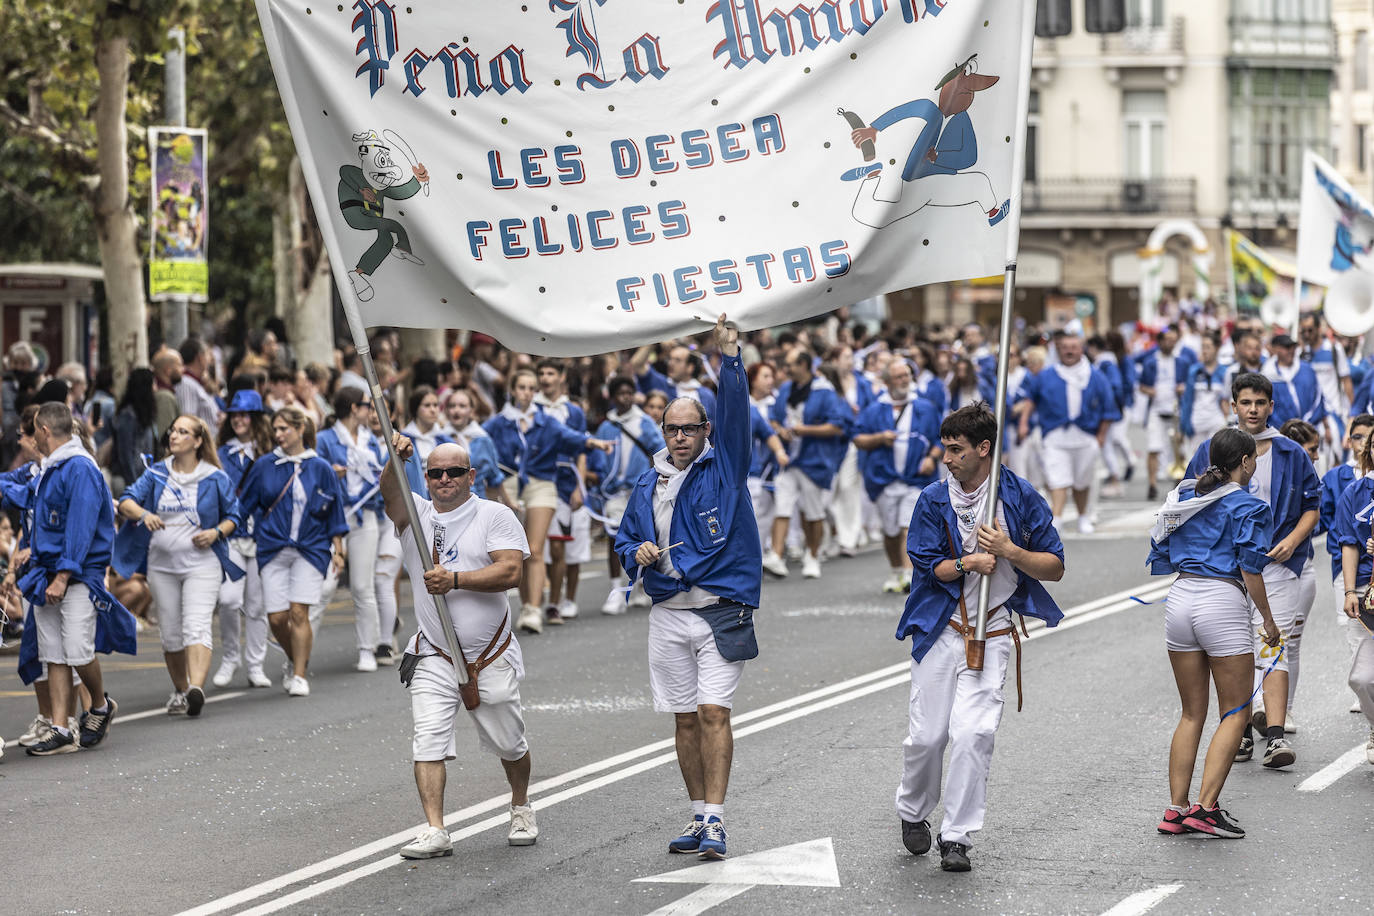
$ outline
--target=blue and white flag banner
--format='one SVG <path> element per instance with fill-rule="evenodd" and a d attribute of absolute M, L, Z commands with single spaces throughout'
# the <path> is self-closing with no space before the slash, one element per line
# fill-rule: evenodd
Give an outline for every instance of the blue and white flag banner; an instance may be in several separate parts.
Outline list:
<path fill-rule="evenodd" d="M 1374 210 L 1329 163 L 1315 153 L 1307 151 L 1304 156 L 1301 190 L 1298 243 L 1298 271 L 1302 281 L 1330 287 L 1351 271 L 1367 274 L 1374 273 Z"/>
<path fill-rule="evenodd" d="M 1021 184 L 1012 163 L 1023 140 L 1022 31 L 1036 4 L 1011 0 L 636 0 L 255 0 L 275 72 L 342 294 L 368 326 L 459 327 L 482 331 L 519 350 L 555 355 L 589 354 L 703 330 L 723 310 L 746 329 L 794 321 L 892 290 L 1001 273 L 1016 242 L 1008 237 Z"/>

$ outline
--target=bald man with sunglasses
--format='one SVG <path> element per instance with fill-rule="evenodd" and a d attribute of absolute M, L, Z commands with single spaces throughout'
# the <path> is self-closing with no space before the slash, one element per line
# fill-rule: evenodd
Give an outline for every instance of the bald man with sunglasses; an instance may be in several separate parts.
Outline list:
<path fill-rule="evenodd" d="M 433 568 L 427 572 L 409 527 L 402 486 L 391 469 L 383 473 L 381 486 L 387 514 L 400 536 L 405 567 L 411 582 L 418 630 L 406 645 L 400 676 L 410 691 L 414 723 L 413 754 L 415 778 L 427 824 L 412 842 L 401 849 L 401 856 L 416 859 L 452 855 L 453 847 L 442 818 L 447 761 L 456 757 L 455 719 L 463 705 L 444 627 L 455 629 L 469 672 L 477 668 L 479 705 L 468 710 L 482 747 L 500 757 L 511 791 L 509 845 L 534 845 L 539 831 L 527 795 L 531 766 L 519 690 L 524 671 L 521 650 L 511 624 L 506 591 L 519 585 L 523 564 L 530 554 L 524 531 L 513 511 L 501 503 L 472 497 L 473 472 L 466 448 L 449 442 L 435 447 L 426 463 L 425 481 L 430 499 L 414 499 L 425 545 L 431 545 Z M 395 434 L 396 451 L 404 463 L 414 454 L 413 443 L 403 435 Z M 447 619 L 440 617 L 433 596 L 442 596 Z"/>

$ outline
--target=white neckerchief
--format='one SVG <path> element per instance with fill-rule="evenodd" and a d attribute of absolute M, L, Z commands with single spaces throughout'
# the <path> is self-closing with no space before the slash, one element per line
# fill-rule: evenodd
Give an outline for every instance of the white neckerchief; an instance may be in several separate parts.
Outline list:
<path fill-rule="evenodd" d="M 971 492 L 964 491 L 961 484 L 952 476 L 946 478 L 950 502 L 956 516 L 964 549 L 971 550 L 976 546 L 976 534 L 978 526 L 984 522 L 985 516 L 984 511 L 990 476 Z"/>
<path fill-rule="evenodd" d="M 1182 501 L 1180 494 L 1184 488 L 1195 488 L 1197 480 L 1189 479 L 1181 482 L 1167 497 L 1157 516 L 1150 533 L 1151 539 L 1157 544 L 1162 542 L 1194 516 L 1230 493 L 1240 491 L 1241 487 L 1233 481 L 1229 481 L 1206 494 Z"/>
<path fill-rule="evenodd" d="M 667 447 L 661 449 L 654 455 L 654 469 L 659 475 L 661 484 L 666 483 L 666 491 L 663 495 L 664 500 L 674 502 L 690 468 L 706 458 L 713 452 L 713 448 L 708 439 L 702 451 L 689 467 L 680 470 L 669 460 Z"/>
<path fill-rule="evenodd" d="M 1053 368 L 1056 373 L 1065 383 L 1068 420 L 1072 421 L 1077 420 L 1082 411 L 1083 394 L 1091 379 L 1092 366 L 1088 361 L 1080 357 L 1079 361 L 1072 366 L 1066 366 L 1061 363 L 1055 364 Z"/>
<path fill-rule="evenodd" d="M 41 461 L 39 465 L 39 474 L 44 474 L 51 468 L 70 458 L 79 457 L 92 458 L 77 437 L 73 436 Z"/>
<path fill-rule="evenodd" d="M 459 431 L 462 436 L 469 441 L 480 437 L 487 436 L 486 432 L 480 424 L 475 420 L 471 420 L 466 427 Z"/>
<path fill-rule="evenodd" d="M 381 470 L 381 466 L 370 444 L 372 433 L 365 427 L 360 425 L 356 441 L 342 423 L 336 423 L 334 428 L 337 437 L 346 450 L 345 487 L 350 499 L 359 502 L 369 498 L 379 485 Z M 358 497 L 366 488 L 367 492 L 359 499 Z"/>
<path fill-rule="evenodd" d="M 286 455 L 280 447 L 276 447 L 272 453 L 276 459 L 273 465 L 280 465 L 288 463 L 299 465 L 310 458 L 316 457 L 316 452 L 313 448 L 304 450 L 300 453 L 294 456 Z"/>
<path fill-rule="evenodd" d="M 701 382 L 695 378 L 690 378 L 681 382 L 674 383 L 678 397 L 688 397 L 696 400 L 700 400 L 699 391 L 702 387 Z"/>
<path fill-rule="evenodd" d="M 211 475 L 216 469 L 206 461 L 198 461 L 197 465 L 189 474 L 176 471 L 173 466 L 172 459 L 168 458 L 165 463 L 168 479 L 179 486 L 185 487 L 198 482 Z"/>
<path fill-rule="evenodd" d="M 507 402 L 501 409 L 500 415 L 511 421 L 519 432 L 523 435 L 533 423 L 537 413 L 537 407 L 534 402 L 524 411 L 519 410 L 512 402 Z"/>
<path fill-rule="evenodd" d="M 236 438 L 226 443 L 229 455 L 241 455 L 251 462 L 255 457 L 255 443 L 251 440 L 245 442 Z"/>
<path fill-rule="evenodd" d="M 1273 439 L 1281 438 L 1279 431 L 1270 426 L 1267 426 L 1258 433 L 1252 434 L 1257 442 Z"/>
<path fill-rule="evenodd" d="M 899 399 L 892 394 L 890 388 L 884 388 L 877 396 L 878 401 L 899 408 L 903 407 L 910 403 L 914 396 L 914 389 L 909 386 L 904 395 Z"/>
<path fill-rule="evenodd" d="M 549 398 L 541 392 L 537 392 L 534 396 L 533 403 L 541 406 L 548 410 L 552 408 L 558 408 L 563 405 L 571 403 L 569 398 L 566 394 L 560 395 L 554 399 Z"/>
<path fill-rule="evenodd" d="M 775 395 L 769 394 L 762 398 L 755 398 L 750 395 L 750 402 L 751 406 L 761 409 L 766 414 L 776 401 Z"/>

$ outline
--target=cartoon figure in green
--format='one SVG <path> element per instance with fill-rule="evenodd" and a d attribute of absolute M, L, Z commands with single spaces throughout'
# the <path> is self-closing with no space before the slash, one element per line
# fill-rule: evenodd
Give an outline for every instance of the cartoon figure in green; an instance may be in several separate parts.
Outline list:
<path fill-rule="evenodd" d="M 359 230 L 376 232 L 376 240 L 362 255 L 350 276 L 357 298 L 365 303 L 374 297 L 374 289 L 369 279 L 388 255 L 422 266 L 424 262 L 413 253 L 405 228 L 397 221 L 384 216 L 385 198 L 403 200 L 414 196 L 423 188 L 427 197 L 429 192 L 429 175 L 424 166 L 418 162 L 408 144 L 392 131 L 383 131 L 385 140 L 374 131 L 355 133 L 351 138 L 357 143 L 359 165 L 343 165 L 339 171 L 338 199 L 341 212 L 349 226 Z M 412 177 L 402 183 L 404 171 L 392 158 L 393 146 L 410 162 Z"/>

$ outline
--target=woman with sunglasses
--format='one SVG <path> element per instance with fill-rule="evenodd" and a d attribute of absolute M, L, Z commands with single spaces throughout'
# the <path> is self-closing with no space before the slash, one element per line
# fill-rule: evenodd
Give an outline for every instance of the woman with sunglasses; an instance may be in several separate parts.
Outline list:
<path fill-rule="evenodd" d="M 346 540 L 349 563 L 349 586 L 354 606 L 358 658 L 355 668 L 361 672 L 377 671 L 376 647 L 380 644 L 380 628 L 375 579 L 375 571 L 382 505 L 380 482 L 384 461 L 379 461 L 368 422 L 373 409 L 364 392 L 352 387 L 338 389 L 334 397 L 332 422 L 317 437 L 317 452 L 330 463 L 343 485 L 348 532 Z"/>
<path fill-rule="evenodd" d="M 221 688 L 229 685 L 240 663 L 246 663 L 248 685 L 257 688 L 271 687 L 271 682 L 263 670 L 267 647 L 267 622 L 258 567 L 254 561 L 256 551 L 251 520 L 244 520 L 229 543 L 231 560 L 246 571 L 244 577 L 236 581 L 227 579 L 221 585 L 218 599 L 222 660 L 211 683 Z M 219 435 L 218 458 L 236 493 L 256 458 L 272 449 L 271 426 L 258 391 L 242 388 L 232 395 Z"/>
<path fill-rule="evenodd" d="M 543 558 L 545 541 L 558 505 L 555 477 L 560 453 L 595 448 L 609 453 L 615 444 L 570 429 L 533 401 L 538 387 L 536 375 L 532 369 L 522 368 L 511 377 L 509 398 L 502 410 L 483 426 L 496 447 L 498 459 L 511 474 L 504 482 L 508 504 L 524 503 L 524 524 L 529 543 L 530 557 L 526 561 L 520 587 L 522 607 L 517 623 L 520 629 L 534 633 L 542 632 L 543 616 L 541 610 L 546 574 Z"/>
<path fill-rule="evenodd" d="M 243 516 L 253 518 L 258 561 L 269 625 L 288 658 L 283 668 L 283 687 L 291 697 L 306 697 L 311 692 L 306 676 L 313 640 L 308 608 L 321 600 L 325 576 L 332 562 L 337 574 L 347 557 L 343 538 L 348 532 L 342 488 L 333 467 L 315 452 L 315 429 L 301 409 L 288 405 L 276 411 L 271 424 L 277 448 L 255 461 L 242 485 L 240 495 Z"/>
<path fill-rule="evenodd" d="M 181 414 L 167 430 L 168 458 L 148 468 L 123 494 L 118 503 L 119 514 L 129 520 L 116 536 L 112 566 L 125 577 L 144 571 L 158 609 L 160 634 L 165 663 L 174 688 L 166 706 L 169 715 L 199 716 L 205 701 L 204 689 L 213 654 L 212 619 L 222 579 L 240 580 L 245 573 L 229 556 L 228 539 L 242 519 L 231 481 L 221 468 L 209 430 L 200 418 Z"/>

